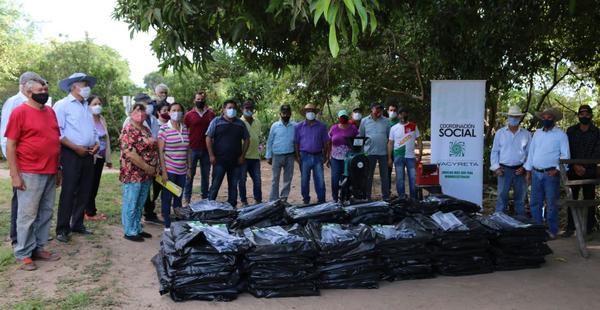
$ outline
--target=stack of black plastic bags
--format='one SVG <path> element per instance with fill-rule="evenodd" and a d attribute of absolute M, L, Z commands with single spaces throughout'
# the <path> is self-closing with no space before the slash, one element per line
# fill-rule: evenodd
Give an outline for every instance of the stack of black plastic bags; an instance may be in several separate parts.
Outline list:
<path fill-rule="evenodd" d="M 377 288 L 380 280 L 401 280 L 430 278 L 438 274 L 454 276 L 487 273 L 496 270 L 509 270 L 539 267 L 551 250 L 546 244 L 545 227 L 503 214 L 479 216 L 477 205 L 445 195 L 434 195 L 421 202 L 400 198 L 390 202 L 363 202 L 347 205 L 332 202 L 305 206 L 291 206 L 281 200 L 246 207 L 237 210 L 225 203 L 202 201 L 194 204 L 186 210 L 179 210 L 177 218 L 182 221 L 172 223 L 172 231 L 163 233 L 160 252 L 152 259 L 158 274 L 161 294 L 169 294 L 174 301 L 192 299 L 228 301 L 245 291 L 257 297 L 319 296 L 319 289 L 348 288 Z"/>

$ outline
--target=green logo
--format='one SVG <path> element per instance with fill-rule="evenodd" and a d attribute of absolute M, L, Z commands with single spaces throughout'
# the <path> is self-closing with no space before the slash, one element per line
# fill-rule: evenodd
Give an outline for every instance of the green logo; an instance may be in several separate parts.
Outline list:
<path fill-rule="evenodd" d="M 465 142 L 461 141 L 451 141 L 449 147 L 449 156 L 452 157 L 464 157 L 465 155 L 465 151 L 466 145 L 465 147 Z"/>

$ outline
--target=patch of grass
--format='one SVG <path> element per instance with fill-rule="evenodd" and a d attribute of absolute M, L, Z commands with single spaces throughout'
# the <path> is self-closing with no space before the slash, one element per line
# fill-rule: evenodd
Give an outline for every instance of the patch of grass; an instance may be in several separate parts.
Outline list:
<path fill-rule="evenodd" d="M 12 186 L 11 180 L 2 178 L 1 180 L 0 178 L 0 205 L 6 204 L 10 203 L 11 200 L 13 195 Z"/>
<path fill-rule="evenodd" d="M 72 293 L 66 296 L 62 301 L 58 302 L 59 309 L 80 309 L 84 308 L 88 306 L 92 303 L 92 300 L 87 292 L 75 292 L 77 293 Z"/>
<path fill-rule="evenodd" d="M 10 306 L 11 309 L 20 310 L 31 310 L 46 309 L 46 303 L 39 299 L 35 298 L 33 299 L 26 299 L 20 302 L 14 304 Z"/>
<path fill-rule="evenodd" d="M 15 263 L 15 259 L 14 258 L 12 249 L 4 247 L 0 247 L 0 272 L 4 272 L 7 268 Z"/>
<path fill-rule="evenodd" d="M 121 196 L 122 198 L 121 186 L 118 173 L 104 173 L 102 177 L 96 199 L 96 205 L 99 213 L 103 213 L 107 215 L 108 219 L 108 224 L 121 224 Z"/>

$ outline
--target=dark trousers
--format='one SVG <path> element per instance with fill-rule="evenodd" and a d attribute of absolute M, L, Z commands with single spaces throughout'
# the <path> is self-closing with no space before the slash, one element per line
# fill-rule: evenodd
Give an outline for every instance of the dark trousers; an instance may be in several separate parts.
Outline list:
<path fill-rule="evenodd" d="M 97 196 L 103 169 L 105 162 L 105 158 L 97 158 L 94 167 L 94 171 L 92 189 L 90 199 L 87 205 L 85 210 L 85 214 L 89 216 L 94 216 L 97 214 L 97 210 L 95 201 Z"/>
<path fill-rule="evenodd" d="M 171 219 L 170 215 L 171 207 L 176 208 L 180 208 L 182 205 L 182 197 L 178 197 L 173 194 L 168 190 L 164 189 L 161 193 L 161 212 L 164 222 L 165 228 L 170 228 L 171 223 Z M 172 173 L 168 173 L 168 180 L 172 182 L 181 187 L 185 186 L 187 177 L 186 174 L 180 175 Z"/>
<path fill-rule="evenodd" d="M 212 176 L 212 182 L 210 187 L 209 196 L 209 200 L 216 200 L 219 190 L 225 175 L 227 175 L 228 189 L 228 201 L 234 208 L 237 203 L 237 189 L 239 180 L 239 176 L 241 168 L 240 165 L 234 164 L 224 164 L 218 163 L 213 167 Z"/>
<path fill-rule="evenodd" d="M 58 209 L 56 231 L 57 234 L 67 234 L 74 230 L 83 230 L 85 227 L 83 222 L 84 218 L 84 213 L 91 196 L 93 182 L 94 168 L 93 157 L 89 155 L 81 157 L 69 148 L 61 147 L 61 161 L 63 177 Z"/>
<path fill-rule="evenodd" d="M 574 201 L 575 199 L 576 201 L 579 197 L 580 190 L 582 190 L 584 200 L 595 200 L 595 185 L 581 185 L 579 186 L 571 186 Z M 595 216 L 596 212 L 596 208 L 588 207 L 587 224 L 587 234 L 591 233 L 596 224 L 596 220 Z M 574 231 L 575 227 L 573 219 L 571 212 L 570 207 L 567 213 L 568 217 L 567 230 L 570 231 Z"/>
<path fill-rule="evenodd" d="M 239 191 L 240 199 L 243 204 L 248 204 L 246 186 L 247 177 L 249 174 L 252 181 L 253 187 L 253 191 L 254 199 L 257 204 L 262 202 L 261 176 L 260 165 L 260 159 L 246 159 L 244 164 L 240 167 L 239 187 Z"/>
<path fill-rule="evenodd" d="M 191 175 L 191 178 L 186 181 L 186 183 L 183 196 L 185 200 L 190 201 L 192 194 L 193 180 L 196 174 L 196 169 L 199 163 L 201 175 L 201 198 L 205 199 L 209 197 L 209 177 L 211 166 L 208 151 L 205 149 L 192 149 Z"/>
<path fill-rule="evenodd" d="M 16 244 L 17 240 L 17 228 L 16 221 L 17 223 L 18 206 L 17 193 L 17 189 L 13 187 L 13 195 L 11 201 L 11 212 L 10 233 L 11 244 Z"/>
<path fill-rule="evenodd" d="M 147 219 L 156 219 L 158 218 L 156 213 L 154 212 L 155 208 L 155 203 L 160 194 L 162 190 L 162 185 L 153 179 L 152 182 L 152 190 L 148 192 L 148 197 L 144 205 L 144 218 Z"/>

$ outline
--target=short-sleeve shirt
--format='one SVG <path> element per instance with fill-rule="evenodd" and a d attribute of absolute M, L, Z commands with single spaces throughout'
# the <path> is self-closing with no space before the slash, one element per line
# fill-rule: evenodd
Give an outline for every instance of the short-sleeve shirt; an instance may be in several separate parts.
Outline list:
<path fill-rule="evenodd" d="M 395 125 L 390 129 L 389 140 L 394 142 L 394 157 L 407 158 L 415 158 L 415 140 L 420 136 L 419 131 L 415 123 L 408 122 L 405 124 L 399 123 Z"/>
<path fill-rule="evenodd" d="M 262 125 L 258 119 L 253 119 L 252 124 L 251 124 L 243 117 L 242 120 L 246 126 L 249 133 L 249 137 L 250 141 L 248 150 L 245 157 L 247 159 L 260 159 L 259 149 L 259 145 Z"/>
<path fill-rule="evenodd" d="M 311 153 L 317 153 L 322 152 L 326 145 L 329 141 L 329 137 L 328 132 L 326 126 L 321 122 L 316 120 L 310 125 L 306 120 L 296 125 L 295 132 L 295 137 L 294 139 L 298 145 L 300 151 Z"/>
<path fill-rule="evenodd" d="M 372 155 L 381 156 L 387 155 L 387 143 L 389 135 L 390 129 L 390 124 L 388 119 L 382 116 L 374 120 L 371 115 L 362 120 L 360 126 L 358 135 L 368 137 L 369 139 L 365 141 L 365 151 L 368 155 Z"/>
<path fill-rule="evenodd" d="M 45 107 L 39 110 L 26 104 L 22 104 L 13 110 L 5 133 L 6 138 L 17 142 L 16 151 L 16 161 L 20 172 L 38 174 L 53 174 L 57 173 L 60 150 L 60 132 L 55 113 L 51 108 Z"/>
<path fill-rule="evenodd" d="M 228 121 L 222 115 L 212 120 L 209 126 L 206 134 L 213 139 L 213 152 L 218 163 L 222 165 L 237 165 L 237 160 L 242 154 L 242 144 L 243 140 L 248 139 L 249 135 L 248 131 L 244 123 L 239 118 L 235 118 Z"/>
<path fill-rule="evenodd" d="M 164 150 L 165 164 L 168 173 L 183 175 L 187 173 L 187 159 L 189 144 L 190 143 L 188 129 L 182 124 L 180 124 L 180 131 L 174 128 L 170 121 L 160 127 L 158 139 L 165 142 Z"/>
<path fill-rule="evenodd" d="M 158 167 L 158 152 L 157 141 L 153 138 L 150 129 L 144 126 L 140 130 L 131 123 L 127 123 L 123 129 L 120 137 L 121 149 L 121 154 L 120 161 L 121 165 L 120 172 L 120 181 L 123 183 L 135 183 L 144 182 L 149 180 L 153 177 L 146 174 L 143 169 L 135 165 L 125 154 L 126 151 L 134 151 L 141 157 L 144 162 L 153 167 Z"/>
<path fill-rule="evenodd" d="M 339 124 L 335 124 L 330 127 L 329 135 L 331 139 L 332 144 L 331 157 L 338 160 L 344 160 L 347 153 L 350 149 L 347 142 L 347 138 L 354 137 L 358 134 L 357 128 L 353 125 L 349 124 L 347 128 L 344 129 L 340 128 Z"/>
<path fill-rule="evenodd" d="M 191 149 L 197 150 L 198 149 L 202 150 L 206 150 L 206 132 L 211 122 L 215 117 L 215 113 L 211 110 L 207 109 L 201 114 L 194 109 L 187 112 L 184 118 L 184 123 L 189 131 L 190 145 Z"/>

